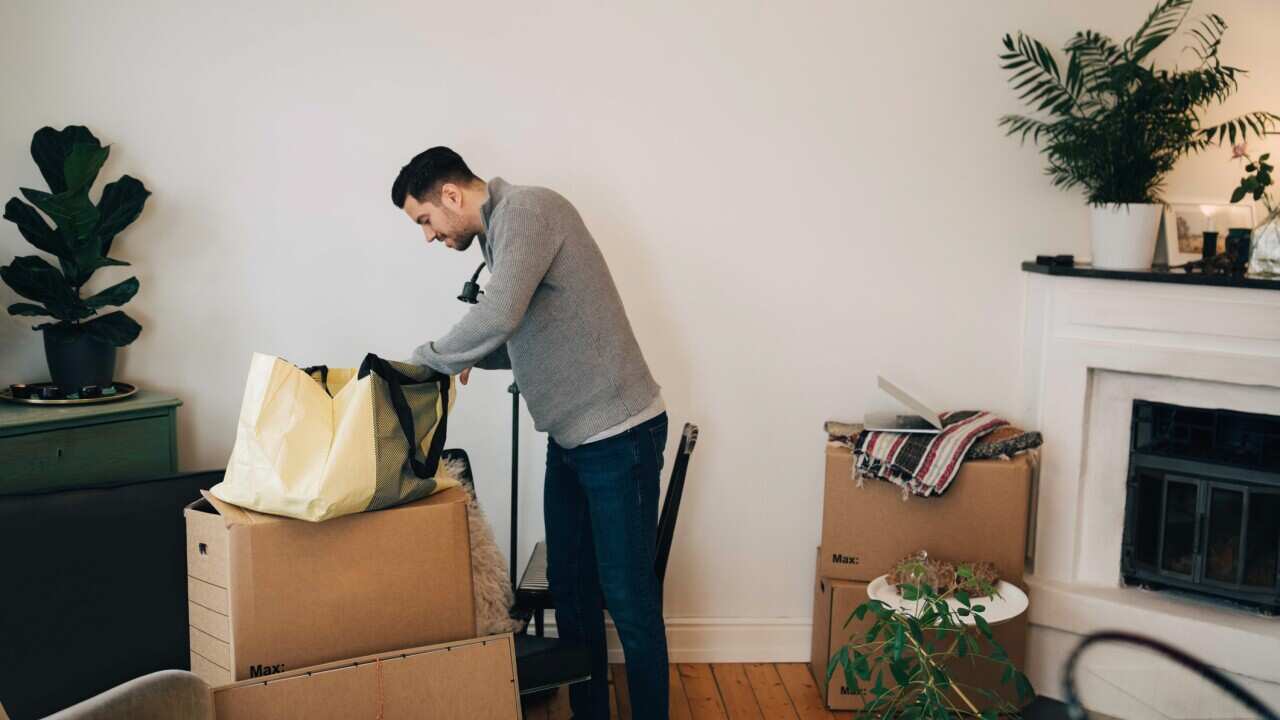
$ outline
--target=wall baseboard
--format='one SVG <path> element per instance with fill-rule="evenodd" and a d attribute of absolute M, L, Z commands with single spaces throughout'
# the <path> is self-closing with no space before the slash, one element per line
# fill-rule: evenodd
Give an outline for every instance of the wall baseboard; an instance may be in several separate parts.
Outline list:
<path fill-rule="evenodd" d="M 812 622 L 810 618 L 666 618 L 670 662 L 677 663 L 809 662 L 810 656 Z M 607 620 L 610 663 L 623 662 L 622 649 L 612 621 Z M 556 636 L 555 622 L 549 617 L 544 631 L 550 636 Z"/>

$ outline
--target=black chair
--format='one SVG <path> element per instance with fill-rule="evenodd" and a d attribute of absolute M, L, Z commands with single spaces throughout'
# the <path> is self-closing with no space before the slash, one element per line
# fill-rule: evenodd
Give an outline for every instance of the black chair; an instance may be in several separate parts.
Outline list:
<path fill-rule="evenodd" d="M 678 450 L 673 463 L 671 477 L 658 520 L 655 559 L 655 570 L 661 587 L 664 581 L 689 462 L 698 438 L 699 428 L 691 423 L 685 423 Z M 545 541 L 540 541 L 535 546 L 525 570 L 517 587 L 516 598 L 517 613 L 527 619 L 531 616 L 536 638 L 542 638 L 544 634 L 544 616 L 546 610 L 553 609 L 554 605 L 547 578 L 547 558 Z"/>

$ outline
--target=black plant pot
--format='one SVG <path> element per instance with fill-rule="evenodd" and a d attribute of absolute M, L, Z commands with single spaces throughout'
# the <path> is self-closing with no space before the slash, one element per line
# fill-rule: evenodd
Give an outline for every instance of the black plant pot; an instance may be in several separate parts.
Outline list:
<path fill-rule="evenodd" d="M 112 383 L 115 366 L 117 348 L 85 333 L 56 328 L 48 328 L 43 331 L 46 355 L 52 382 L 60 386 L 67 392 L 77 391 L 83 387 L 91 385 L 106 387 Z"/>

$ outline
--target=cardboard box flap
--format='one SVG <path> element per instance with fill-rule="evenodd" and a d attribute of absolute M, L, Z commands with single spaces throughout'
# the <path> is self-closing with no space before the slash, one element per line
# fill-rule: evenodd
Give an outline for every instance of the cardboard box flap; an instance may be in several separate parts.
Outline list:
<path fill-rule="evenodd" d="M 218 720 L 282 720 L 303 717 L 319 720 L 378 717 L 388 720 L 414 720 L 427 717 L 464 718 L 471 720 L 519 720 L 521 712 L 512 635 L 508 634 L 394 652 L 314 666 L 260 680 L 251 680 L 212 689 Z"/>
<path fill-rule="evenodd" d="M 219 688 L 219 690 L 269 684 L 292 678 L 351 668 L 424 654 L 446 652 L 470 645 L 482 645 L 492 643 L 514 643 L 514 634 L 504 633 L 391 651 L 364 655 L 296 669 L 259 679 L 244 680 Z"/>
<path fill-rule="evenodd" d="M 263 525 L 272 523 L 295 522 L 293 518 L 260 513 L 231 504 L 218 498 L 207 490 L 201 490 L 202 496 L 224 520 L 226 527 L 250 525 Z M 409 507 L 417 505 L 436 505 L 467 501 L 466 491 L 457 486 L 442 490 L 422 499 L 396 507 Z M 195 509 L 195 502 L 188 509 Z"/>
<path fill-rule="evenodd" d="M 284 519 L 244 509 L 221 500 L 207 490 L 201 490 L 201 495 L 213 508 L 215 512 L 223 518 L 225 525 L 229 528 L 235 525 L 244 525 L 261 524 L 267 522 L 280 521 Z"/>

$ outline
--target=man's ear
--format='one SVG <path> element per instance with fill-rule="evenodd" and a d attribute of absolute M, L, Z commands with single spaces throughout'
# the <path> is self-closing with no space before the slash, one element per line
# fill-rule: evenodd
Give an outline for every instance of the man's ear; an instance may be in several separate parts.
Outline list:
<path fill-rule="evenodd" d="M 446 182 L 440 187 L 440 205 L 453 211 L 457 212 L 461 210 L 463 202 L 463 195 L 462 190 L 457 184 Z"/>

